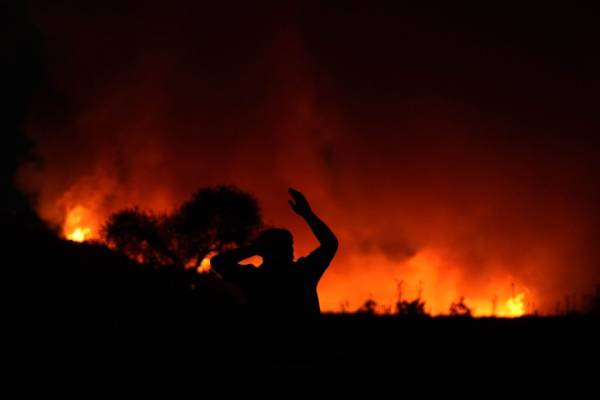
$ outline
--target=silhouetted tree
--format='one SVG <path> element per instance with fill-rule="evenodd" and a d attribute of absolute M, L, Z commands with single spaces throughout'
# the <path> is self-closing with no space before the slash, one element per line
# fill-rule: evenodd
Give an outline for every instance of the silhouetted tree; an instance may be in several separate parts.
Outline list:
<path fill-rule="evenodd" d="M 168 231 L 166 227 L 168 218 L 166 215 L 158 215 L 143 211 L 137 208 L 131 208 L 122 210 L 111 215 L 103 227 L 103 237 L 110 246 L 136 260 L 137 261 L 157 265 L 178 264 L 182 262 L 170 243 Z"/>
<path fill-rule="evenodd" d="M 242 245 L 248 242 L 262 225 L 261 214 L 257 202 L 253 196 L 231 186 L 219 186 L 198 189 L 191 198 L 171 214 L 156 214 L 135 208 L 124 209 L 111 215 L 103 227 L 102 232 L 104 240 L 112 247 L 138 261 L 156 265 L 174 265 L 182 267 L 190 266 L 197 267 L 204 257 L 213 252 L 218 252 L 231 245 Z"/>
<path fill-rule="evenodd" d="M 183 204 L 172 217 L 170 229 L 173 236 L 177 237 L 178 249 L 183 258 L 187 260 L 195 260 L 196 266 L 208 255 L 213 252 L 220 252 L 230 245 L 240 246 L 247 243 L 261 225 L 261 214 L 257 202 L 254 197 L 232 186 L 220 186 L 218 187 L 200 189 L 193 194 L 191 199 Z"/>
<path fill-rule="evenodd" d="M 461 296 L 459 300 L 460 301 L 454 302 L 452 303 L 449 311 L 451 316 L 467 317 L 471 317 L 472 315 L 472 310 L 465 304 L 463 295 Z"/>

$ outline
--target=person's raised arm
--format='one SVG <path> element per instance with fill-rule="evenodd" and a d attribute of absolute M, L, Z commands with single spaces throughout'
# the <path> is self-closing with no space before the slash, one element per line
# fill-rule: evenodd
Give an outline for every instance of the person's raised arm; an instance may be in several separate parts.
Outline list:
<path fill-rule="evenodd" d="M 254 244 L 225 251 L 212 257 L 210 261 L 211 268 L 225 279 L 228 279 L 237 273 L 240 267 L 239 262 L 244 260 L 257 254 Z"/>
<path fill-rule="evenodd" d="M 333 258 L 338 248 L 338 241 L 335 235 L 332 231 L 312 210 L 305 196 L 291 187 L 288 191 L 292 199 L 289 203 L 294 212 L 303 218 L 307 223 L 321 245 L 308 256 L 319 259 L 320 268 L 317 268 L 319 276 L 323 273 Z"/>

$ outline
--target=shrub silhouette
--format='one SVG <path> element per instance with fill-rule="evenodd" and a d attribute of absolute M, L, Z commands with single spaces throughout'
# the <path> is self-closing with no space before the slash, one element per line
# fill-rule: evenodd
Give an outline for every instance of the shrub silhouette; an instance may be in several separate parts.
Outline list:
<path fill-rule="evenodd" d="M 157 214 L 134 208 L 124 209 L 113 214 L 109 217 L 102 230 L 103 238 L 109 246 L 125 254 L 136 261 L 159 266 L 172 265 L 180 267 L 197 267 L 204 258 L 213 252 L 219 252 L 231 245 L 242 245 L 248 242 L 262 225 L 261 213 L 257 202 L 253 196 L 232 186 L 219 186 L 198 189 L 191 198 L 171 214 Z"/>
<path fill-rule="evenodd" d="M 156 265 L 182 264 L 177 252 L 173 249 L 166 226 L 168 217 L 164 215 L 157 215 L 134 208 L 128 208 L 111 215 L 103 228 L 103 236 L 109 246 L 141 263 L 147 263 Z"/>
<path fill-rule="evenodd" d="M 400 316 L 407 317 L 423 317 L 428 315 L 425 310 L 425 301 L 422 300 L 421 295 L 422 290 L 419 287 L 419 292 L 417 297 L 413 301 L 403 300 L 403 281 L 399 281 L 397 284 L 397 297 L 398 299 L 396 303 L 396 314 Z"/>
<path fill-rule="evenodd" d="M 467 317 L 471 317 L 472 315 L 472 310 L 465 304 L 463 296 L 461 296 L 459 300 L 459 301 L 451 303 L 451 305 L 449 311 L 451 316 Z"/>
<path fill-rule="evenodd" d="M 422 317 L 427 316 L 425 309 L 425 303 L 419 296 L 417 298 L 411 301 L 401 300 L 396 303 L 396 313 L 401 316 L 408 317 Z"/>
<path fill-rule="evenodd" d="M 366 314 L 373 315 L 377 312 L 376 311 L 378 304 L 374 299 L 370 298 L 369 297 L 357 311 L 357 313 L 362 314 Z"/>

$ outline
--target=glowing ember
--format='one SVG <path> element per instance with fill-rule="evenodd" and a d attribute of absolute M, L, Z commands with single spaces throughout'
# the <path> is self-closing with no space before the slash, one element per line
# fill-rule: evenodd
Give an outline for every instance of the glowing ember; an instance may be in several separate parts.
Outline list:
<path fill-rule="evenodd" d="M 506 310 L 506 317 L 517 317 L 525 315 L 525 306 L 524 297 L 525 297 L 524 293 L 520 293 L 507 300 L 505 304 Z"/>

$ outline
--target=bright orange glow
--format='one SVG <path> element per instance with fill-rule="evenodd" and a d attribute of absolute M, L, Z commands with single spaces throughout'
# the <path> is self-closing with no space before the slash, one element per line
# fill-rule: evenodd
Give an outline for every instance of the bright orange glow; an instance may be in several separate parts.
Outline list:
<path fill-rule="evenodd" d="M 83 242 L 95 238 L 96 234 L 92 227 L 96 219 L 93 212 L 82 206 L 77 206 L 70 210 L 67 214 L 63 228 L 64 235 L 69 240 L 77 242 Z"/>
<path fill-rule="evenodd" d="M 496 272 L 503 269 L 499 267 L 490 276 L 476 277 L 465 276 L 460 267 L 449 262 L 442 256 L 443 252 L 432 249 L 424 249 L 397 266 L 384 257 L 376 256 L 367 257 L 359 256 L 350 260 L 349 265 L 344 265 L 339 269 L 362 270 L 362 276 L 340 282 L 334 274 L 326 275 L 320 290 L 322 308 L 328 311 L 357 310 L 369 297 L 377 302 L 376 312 L 383 313 L 393 311 L 398 300 L 412 301 L 419 296 L 425 303 L 425 311 L 432 315 L 448 315 L 452 304 L 464 296 L 464 302 L 475 317 L 491 316 L 513 318 L 527 314 L 527 303 L 531 304 L 535 297 L 533 291 L 510 275 Z M 515 287 L 520 291 L 515 295 Z M 340 302 L 340 298 L 347 300 Z"/>
<path fill-rule="evenodd" d="M 69 234 L 67 234 L 67 239 L 77 242 L 83 242 L 89 237 L 91 233 L 91 229 L 89 228 L 76 228 L 74 231 Z"/>
<path fill-rule="evenodd" d="M 411 301 L 420 296 L 425 302 L 425 311 L 432 315 L 447 315 L 451 304 L 464 296 L 464 302 L 471 310 L 473 317 L 492 316 L 512 318 L 525 315 L 527 311 L 526 301 L 531 302 L 533 296 L 530 290 L 509 275 L 491 276 L 482 283 L 472 281 L 461 273 L 460 266 L 454 265 L 446 259 L 441 249 L 424 248 L 398 265 L 384 256 L 376 254 L 355 254 L 343 261 L 340 269 L 358 271 L 339 280 L 334 271 L 325 275 L 324 283 L 319 288 L 322 310 L 327 311 L 340 311 L 340 307 L 347 311 L 357 310 L 369 298 L 377 302 L 376 312 L 383 314 L 394 312 L 398 299 Z M 80 242 L 98 238 L 99 222 L 105 218 L 91 207 L 78 205 L 68 210 L 63 226 L 64 236 L 69 240 Z M 305 237 L 299 237 L 298 256 L 311 250 L 312 244 Z M 200 273 L 210 271 L 210 258 L 215 254 L 210 254 L 199 263 L 197 269 Z M 260 257 L 255 256 L 242 262 L 257 265 L 261 263 Z M 195 267 L 196 261 L 192 260 L 189 267 Z M 515 284 L 519 291 L 515 294 Z"/>
<path fill-rule="evenodd" d="M 507 300 L 505 304 L 506 313 L 505 316 L 508 317 L 517 317 L 525 315 L 525 304 L 524 300 L 525 296 L 524 293 L 520 293 L 515 296 Z"/>
<path fill-rule="evenodd" d="M 339 38 L 354 38 L 355 14 L 334 27 L 308 8 L 307 13 L 285 8 L 286 30 L 277 21 L 264 24 L 260 17 L 246 19 L 261 22 L 257 37 L 238 42 L 239 32 L 250 32 L 244 21 L 226 36 L 211 30 L 219 24 L 198 24 L 196 18 L 175 18 L 177 6 L 163 19 L 163 8 L 150 7 L 138 16 L 136 27 L 148 28 L 163 40 L 149 40 L 119 16 L 111 26 L 111 46 L 93 13 L 67 17 L 32 7 L 32 22 L 43 38 L 43 54 L 53 54 L 51 67 L 44 71 L 44 83 L 31 94 L 22 127 L 36 157 L 23 157 L 16 179 L 23 192 L 33 195 L 32 202 L 40 217 L 67 239 L 80 242 L 101 239 L 101 227 L 112 213 L 133 207 L 158 213 L 170 213 L 200 188 L 230 183 L 257 197 L 265 225 L 288 228 L 293 234 L 295 258 L 306 256 L 319 245 L 305 224 L 288 206 L 286 189 L 291 186 L 304 192 L 316 213 L 335 231 L 340 243 L 337 255 L 319 283 L 319 299 L 322 311 L 357 310 L 370 298 L 381 313 L 395 309 L 399 294 L 408 302 L 421 295 L 426 313 L 445 316 L 458 301 L 475 316 L 512 317 L 583 309 L 585 295 L 600 282 L 597 244 L 599 163 L 593 134 L 598 118 L 587 97 L 567 84 L 570 72 L 557 65 L 556 73 L 566 74 L 561 81 L 553 73 L 537 74 L 538 57 L 528 62 L 521 53 L 501 44 L 495 57 L 475 60 L 463 59 L 474 50 L 469 32 L 443 25 L 442 36 L 421 35 L 420 12 L 408 15 L 410 22 L 396 32 L 367 29 L 355 52 L 338 45 Z M 420 49 L 439 46 L 442 54 L 458 54 L 451 67 L 431 66 L 429 55 Z M 196 37 L 214 37 L 220 40 L 208 43 L 216 49 L 232 48 L 205 59 L 199 55 Z M 403 58 L 383 52 L 372 60 L 372 49 L 385 48 L 390 39 L 417 64 L 403 64 Z M 210 262 L 196 259 L 186 267 L 206 271 Z M 424 41 L 393 41 L 391 33 L 405 37 L 407 32 Z M 47 88 L 56 89 L 59 103 L 47 100 Z M 388 22 L 378 11 L 363 21 Z M 439 91 L 421 90 L 422 82 L 431 82 Z M 102 48 L 103 63 L 94 63 L 97 48 Z M 136 56 L 124 64 L 122 57 L 133 49 Z M 560 113 L 556 118 L 546 118 L 541 109 Z M 98 77 L 91 85 L 81 85 L 82 78 Z M 563 99 L 580 100 L 580 108 Z M 230 62 L 240 55 L 246 62 Z M 573 132 L 566 137 L 553 132 Z"/>
<path fill-rule="evenodd" d="M 210 269 L 210 257 L 205 257 L 201 262 L 197 269 L 197 270 L 199 273 L 208 272 Z"/>

